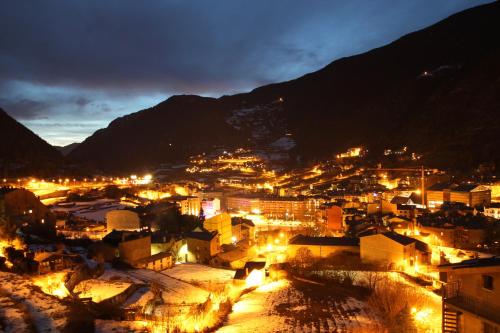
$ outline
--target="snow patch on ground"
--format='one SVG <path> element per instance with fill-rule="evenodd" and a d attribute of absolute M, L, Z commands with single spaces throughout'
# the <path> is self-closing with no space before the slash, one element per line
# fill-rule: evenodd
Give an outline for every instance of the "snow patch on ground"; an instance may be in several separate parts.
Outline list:
<path fill-rule="evenodd" d="M 344 300 L 331 300 L 325 303 L 318 303 L 306 297 L 302 292 L 297 290 L 289 280 L 281 280 L 264 285 L 245 295 L 235 304 L 226 324 L 217 331 L 218 333 L 273 332 L 370 332 L 376 327 L 375 317 L 364 303 L 353 298 L 348 298 Z M 313 311 L 320 311 L 322 316 Z"/>
<path fill-rule="evenodd" d="M 98 303 L 102 301 L 115 296 L 123 292 L 133 284 L 129 283 L 120 281 L 108 281 L 97 279 L 90 279 L 81 282 L 75 287 L 74 292 L 79 294 L 79 298 L 92 298 L 92 301 Z"/>
<path fill-rule="evenodd" d="M 65 327 L 68 310 L 66 306 L 62 304 L 59 299 L 53 296 L 47 295 L 37 289 L 29 279 L 18 275 L 4 272 L 0 272 L 0 322 L 6 332 L 29 332 L 29 326 L 33 327 L 39 332 L 59 332 Z"/>
<path fill-rule="evenodd" d="M 233 270 L 215 268 L 203 265 L 197 264 L 185 263 L 183 264 L 177 264 L 172 268 L 162 271 L 162 273 L 170 277 L 184 281 L 190 283 L 207 283 L 211 282 L 216 283 L 228 283 L 232 281 L 236 272 Z"/>
<path fill-rule="evenodd" d="M 162 297 L 166 303 L 173 304 L 189 304 L 206 302 L 209 292 L 203 289 L 186 282 L 184 282 L 166 275 L 160 272 L 144 269 L 136 269 L 134 270 L 121 271 L 113 270 L 108 270 L 98 279 L 102 279 L 106 280 L 119 278 L 123 281 L 130 281 L 134 283 L 157 285 L 163 290 Z"/>

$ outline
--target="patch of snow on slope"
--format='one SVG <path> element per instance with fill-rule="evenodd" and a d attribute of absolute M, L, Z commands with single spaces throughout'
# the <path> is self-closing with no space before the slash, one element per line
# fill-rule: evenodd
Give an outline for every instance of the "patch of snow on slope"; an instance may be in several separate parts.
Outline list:
<path fill-rule="evenodd" d="M 203 265 L 197 264 L 185 263 L 176 265 L 172 268 L 162 271 L 162 273 L 173 278 L 188 282 L 205 283 L 209 282 L 220 283 L 226 283 L 231 282 L 235 275 L 235 271 L 233 270 L 215 268 Z"/>
<path fill-rule="evenodd" d="M 61 303 L 59 299 L 53 296 L 47 295 L 37 289 L 30 280 L 15 274 L 0 272 L 0 293 L 2 296 L 2 303 L 7 307 L 10 301 L 16 305 L 0 313 L 0 322 L 9 322 L 12 328 L 20 329 L 15 332 L 23 332 L 22 327 L 34 326 L 38 332 L 60 332 L 66 325 L 66 319 L 68 311 L 67 307 Z M 21 322 L 20 318 L 23 318 Z"/>
<path fill-rule="evenodd" d="M 271 147 L 275 149 L 288 151 L 289 150 L 295 147 L 296 143 L 295 142 L 292 138 L 285 136 L 286 137 L 282 137 L 270 144 Z"/>

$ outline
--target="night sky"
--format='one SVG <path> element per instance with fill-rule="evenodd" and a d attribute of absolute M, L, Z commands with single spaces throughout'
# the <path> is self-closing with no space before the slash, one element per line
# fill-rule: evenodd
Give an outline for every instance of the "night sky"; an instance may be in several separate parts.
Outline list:
<path fill-rule="evenodd" d="M 117 117 L 152 106 L 174 94 L 192 93 L 216 97 L 225 94 L 247 91 L 264 84 L 291 79 L 321 68 L 337 58 L 362 52 L 385 44 L 407 33 L 427 26 L 454 13 L 489 1 L 457 0 L 416 0 L 272 1 L 268 0 L 172 1 L 104 1 L 100 0 L 20 1 L 0 0 L 0 107 L 52 144 L 63 145 L 82 140 Z"/>

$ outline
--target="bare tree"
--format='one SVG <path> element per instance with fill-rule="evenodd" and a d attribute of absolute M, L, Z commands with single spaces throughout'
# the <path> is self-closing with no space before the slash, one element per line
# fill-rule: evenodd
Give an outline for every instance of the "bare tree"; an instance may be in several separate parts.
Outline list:
<path fill-rule="evenodd" d="M 374 290 L 368 300 L 368 303 L 384 322 L 390 332 L 404 331 L 405 332 L 411 332 L 415 329 L 413 323 L 410 313 L 410 309 L 416 306 L 418 307 L 425 303 L 425 297 L 411 286 L 394 280 L 388 277 L 385 277 L 376 281 Z"/>

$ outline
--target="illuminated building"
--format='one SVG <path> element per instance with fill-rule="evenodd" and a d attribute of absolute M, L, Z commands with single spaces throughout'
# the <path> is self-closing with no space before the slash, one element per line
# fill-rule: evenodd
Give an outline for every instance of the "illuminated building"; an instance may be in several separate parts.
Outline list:
<path fill-rule="evenodd" d="M 493 201 L 500 201 L 500 181 L 496 181 L 487 186 L 490 188 L 491 192 L 491 196 Z"/>
<path fill-rule="evenodd" d="M 321 213 L 321 218 L 325 223 L 328 231 L 336 232 L 340 232 L 344 230 L 343 219 L 343 211 L 342 207 L 335 205 L 325 205 L 327 204 L 321 206 L 320 215 Z"/>
<path fill-rule="evenodd" d="M 346 253 L 346 252 L 358 254 L 360 250 L 359 243 L 359 238 L 337 237 L 314 237 L 301 235 L 297 235 L 289 240 L 287 248 L 287 254 L 289 258 L 294 258 L 298 250 L 302 248 L 306 248 L 309 249 L 314 257 L 324 258 L 336 253 Z"/>
<path fill-rule="evenodd" d="M 181 210 L 181 214 L 186 215 L 191 215 L 198 216 L 200 212 L 201 205 L 200 200 L 198 197 L 190 196 L 188 196 L 178 201 Z"/>
<path fill-rule="evenodd" d="M 251 220 L 242 218 L 232 218 L 232 239 L 234 243 L 239 242 L 242 240 L 248 240 L 253 241 L 255 238 L 255 224 Z"/>
<path fill-rule="evenodd" d="M 483 243 L 486 235 L 484 229 L 477 229 L 465 228 L 461 226 L 448 225 L 444 226 L 420 226 L 419 228 L 421 233 L 429 234 L 431 243 L 434 245 L 456 248 L 469 249 L 473 249 L 477 248 L 477 245 Z"/>
<path fill-rule="evenodd" d="M 220 204 L 220 200 L 216 198 L 212 198 L 210 199 L 203 199 L 201 202 L 201 207 L 206 217 L 210 217 L 220 212 L 221 208 Z"/>
<path fill-rule="evenodd" d="M 414 270 L 420 265 L 428 265 L 430 262 L 430 251 L 425 243 L 409 237 L 392 232 L 383 233 L 360 237 L 360 255 L 363 262 L 383 265 L 389 268 L 404 271 L 409 270 Z"/>
<path fill-rule="evenodd" d="M 179 251 L 183 244 L 182 236 L 169 233 L 163 233 L 158 231 L 151 234 L 151 254 L 154 255 L 161 252 L 169 252 L 174 255 L 178 254 Z M 176 260 L 179 258 L 173 258 Z"/>
<path fill-rule="evenodd" d="M 249 260 L 248 249 L 244 248 L 237 247 L 233 249 L 225 252 L 221 252 L 216 255 L 211 261 L 211 265 L 217 266 L 228 267 L 232 269 L 238 269 L 243 268 L 248 260 Z"/>
<path fill-rule="evenodd" d="M 492 203 L 489 208 L 484 208 L 484 215 L 490 217 L 497 219 L 500 219 L 500 204 L 498 203 Z"/>
<path fill-rule="evenodd" d="M 226 213 L 221 213 L 223 214 L 216 215 L 210 218 L 207 218 L 204 222 L 204 228 L 209 231 L 214 231 L 218 233 L 219 237 L 220 245 L 225 244 L 232 244 L 232 231 L 231 216 Z"/>
<path fill-rule="evenodd" d="M 429 187 L 426 191 L 427 207 L 431 209 L 437 209 L 445 202 L 457 202 L 462 203 L 470 207 L 489 205 L 491 201 L 491 191 L 487 186 L 471 184 L 463 184 L 459 185 L 446 183 L 438 183 Z"/>
<path fill-rule="evenodd" d="M 218 233 L 216 230 L 211 232 L 198 228 L 185 234 L 186 244 L 182 246 L 178 256 L 182 257 L 187 262 L 194 262 L 208 264 L 213 257 L 220 252 L 220 243 Z"/>
<path fill-rule="evenodd" d="M 500 258 L 496 257 L 477 259 L 466 260 L 459 263 L 449 264 L 439 266 L 440 274 L 440 280 L 444 283 L 443 290 L 443 332 L 482 332 L 489 333 L 500 332 Z"/>
<path fill-rule="evenodd" d="M 361 147 L 355 147 L 347 149 L 347 152 L 341 153 L 337 155 L 337 158 L 346 158 L 357 157 L 362 156 L 363 152 Z"/>
<path fill-rule="evenodd" d="M 490 204 L 491 200 L 491 190 L 485 186 L 479 185 L 479 186 L 471 184 L 465 184 L 452 188 L 450 191 L 450 202 L 460 202 L 465 204 L 471 207 L 478 206 L 476 205 L 482 206 Z"/>
<path fill-rule="evenodd" d="M 154 270 L 159 271 L 173 267 L 173 258 L 171 254 L 166 252 L 160 252 L 144 258 L 139 259 L 132 263 L 132 266 L 136 268 L 142 268 Z"/>
<path fill-rule="evenodd" d="M 42 274 L 61 270 L 66 267 L 64 265 L 63 255 L 59 253 L 49 252 L 43 252 L 37 253 L 34 257 L 34 261 L 38 263 L 38 274 Z"/>
<path fill-rule="evenodd" d="M 151 240 L 150 236 L 142 236 L 137 233 L 122 233 L 122 241 L 118 243 L 118 248 L 119 256 L 121 260 L 127 263 L 132 264 L 137 261 L 151 256 Z"/>
<path fill-rule="evenodd" d="M 120 259 L 122 261 L 136 268 L 145 268 L 155 270 L 162 270 L 171 267 L 173 263 L 173 259 L 170 253 L 164 252 L 160 252 L 152 255 L 151 236 L 142 234 L 137 232 L 119 231 L 115 230 L 103 237 L 103 242 L 114 248 Z"/>
<path fill-rule="evenodd" d="M 227 206 L 228 210 L 243 211 L 255 213 L 256 212 L 265 216 L 270 219 L 296 220 L 299 221 L 314 221 L 316 218 L 316 212 L 319 208 L 320 204 L 320 200 L 300 197 L 282 197 L 270 196 L 248 195 L 241 195 L 237 196 L 231 196 L 227 198 Z"/>

